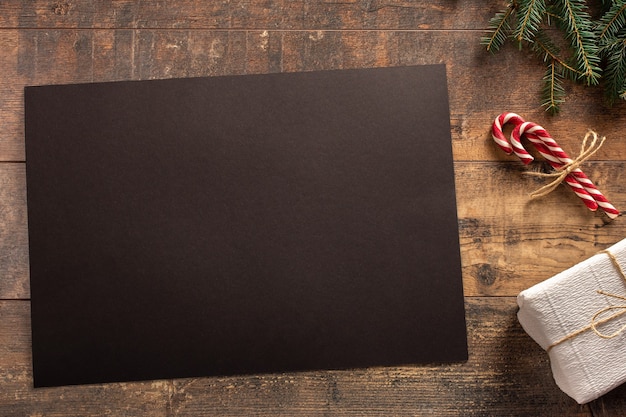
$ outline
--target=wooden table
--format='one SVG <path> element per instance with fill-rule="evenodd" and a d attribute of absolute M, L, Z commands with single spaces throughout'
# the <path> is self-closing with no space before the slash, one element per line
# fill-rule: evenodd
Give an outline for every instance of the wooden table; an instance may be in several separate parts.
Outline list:
<path fill-rule="evenodd" d="M 622 217 L 609 224 L 601 214 L 589 212 L 565 186 L 539 201 L 528 201 L 527 194 L 542 182 L 521 175 L 526 169 L 545 169 L 541 161 L 525 168 L 515 158 L 504 156 L 493 144 L 488 133 L 492 119 L 506 109 L 546 126 L 565 149 L 575 154 L 588 127 L 608 136 L 610 140 L 584 169 L 618 208 L 626 209 L 626 107 L 621 103 L 610 109 L 604 106 L 601 91 L 568 85 L 568 99 L 559 117 L 549 118 L 540 107 L 540 80 L 543 70 L 537 59 L 510 46 L 497 56 L 489 56 L 478 43 L 489 18 L 502 6 L 500 1 L 449 0 L 345 0 L 103 1 L 0 1 L 0 292 L 0 416 L 116 416 L 295 415 L 502 416 L 508 415 L 599 416 L 626 415 L 626 385 L 596 401 L 580 407 L 553 383 L 547 355 L 523 331 L 517 321 L 515 296 L 522 290 L 561 271 L 626 237 L 626 224 Z M 202 378 L 40 389 L 32 389 L 23 109 L 24 85 L 390 66 L 447 63 L 470 359 L 464 364 L 312 372 L 225 378 Z"/>

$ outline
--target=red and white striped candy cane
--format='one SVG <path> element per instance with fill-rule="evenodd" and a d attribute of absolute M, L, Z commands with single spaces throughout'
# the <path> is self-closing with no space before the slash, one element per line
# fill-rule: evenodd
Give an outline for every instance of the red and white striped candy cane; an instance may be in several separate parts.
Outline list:
<path fill-rule="evenodd" d="M 495 120 L 492 127 L 492 138 L 504 152 L 510 155 L 513 151 L 513 150 L 509 141 L 504 135 L 503 130 L 503 126 L 507 124 L 512 124 L 516 126 L 525 122 L 520 116 L 514 113 L 509 112 L 505 112 L 498 116 Z M 532 161 L 532 156 L 530 161 L 524 163 L 526 164 L 531 161 Z M 523 151 L 527 154 L 525 150 Z"/>
<path fill-rule="evenodd" d="M 526 122 L 516 127 L 512 133 L 511 138 L 519 139 L 521 136 L 525 136 L 534 144 L 537 149 L 549 162 L 554 168 L 558 170 L 565 166 L 574 162 L 542 127 L 530 122 Z M 581 169 L 575 168 L 564 180 L 571 185 L 574 191 L 592 211 L 599 207 L 611 218 L 615 218 L 619 215 L 619 211 L 613 206 L 584 173 Z M 582 193 L 581 186 L 584 191 Z"/>
<path fill-rule="evenodd" d="M 521 143 L 521 138 L 526 137 L 549 163 L 554 168 L 559 170 L 568 164 L 574 162 L 553 139 L 544 128 L 534 123 L 526 122 L 518 115 L 514 113 L 503 113 L 495 119 L 492 129 L 492 136 L 495 142 L 508 154 L 514 153 L 526 164 L 530 163 L 534 158 L 524 149 Z M 576 168 L 569 173 L 564 180 L 582 200 L 590 210 L 595 211 L 599 207 L 612 219 L 618 216 L 619 212 L 606 198 L 580 169 Z M 503 133 L 503 126 L 508 123 L 514 124 L 509 143 Z"/>
<path fill-rule="evenodd" d="M 518 146 L 521 147 L 521 137 L 524 136 L 529 139 L 542 156 L 546 159 L 551 166 L 557 170 L 559 170 L 566 164 L 561 161 L 560 156 L 567 156 L 563 151 L 541 126 L 531 122 L 525 122 L 515 126 L 511 134 L 511 141 L 514 147 Z M 595 211 L 599 208 L 595 199 L 588 191 L 580 180 L 571 172 L 563 179 L 572 189 L 575 193 L 591 211 Z M 586 176 L 579 168 L 578 172 L 591 183 Z"/>

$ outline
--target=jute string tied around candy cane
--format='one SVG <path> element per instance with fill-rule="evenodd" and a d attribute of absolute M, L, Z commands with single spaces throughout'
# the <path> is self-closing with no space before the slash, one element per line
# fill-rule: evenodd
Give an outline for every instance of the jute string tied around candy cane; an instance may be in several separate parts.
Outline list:
<path fill-rule="evenodd" d="M 530 194 L 531 199 L 539 198 L 547 195 L 553 191 L 564 181 L 566 177 L 579 168 L 581 164 L 590 158 L 601 148 L 605 141 L 606 137 L 599 138 L 598 134 L 593 131 L 589 131 L 584 137 L 579 155 L 570 162 L 564 165 L 556 171 L 551 173 L 530 172 L 526 172 L 523 174 L 549 178 L 554 178 L 553 181 L 541 187 Z M 588 140 L 591 136 L 593 138 L 587 147 Z"/>
<path fill-rule="evenodd" d="M 595 186 L 591 180 L 586 176 L 580 168 L 581 164 L 592 156 L 604 144 L 605 138 L 599 138 L 595 132 L 589 132 L 583 141 L 581 153 L 577 158 L 571 159 L 548 133 L 543 127 L 531 122 L 527 122 L 516 113 L 504 112 L 495 119 L 492 128 L 492 137 L 499 147 L 508 154 L 516 154 L 524 164 L 530 164 L 534 159 L 521 144 L 521 138 L 527 138 L 556 171 L 550 174 L 536 173 L 530 174 L 555 178 L 552 182 L 532 193 L 531 198 L 543 197 L 553 191 L 561 182 L 565 182 L 592 212 L 600 208 L 612 219 L 616 218 L 620 213 Z M 504 136 L 503 127 L 507 124 L 514 125 L 509 140 Z M 590 136 L 592 140 L 588 143 Z"/>
<path fill-rule="evenodd" d="M 626 330 L 626 323 L 611 334 L 606 334 L 598 330 L 598 326 L 614 320 L 626 314 L 626 303 L 619 305 L 610 305 L 599 310 L 593 315 L 588 325 L 571 333 L 551 344 L 546 350 L 548 352 L 553 348 L 586 332 L 591 330 L 598 336 L 604 339 L 611 339 L 619 335 Z M 626 283 L 626 275 L 615 257 L 609 250 L 599 252 L 607 254 L 611 262 L 618 272 L 623 281 Z M 626 296 L 609 293 L 598 289 L 596 293 L 626 302 Z M 611 315 L 606 317 L 602 317 L 606 312 L 616 311 Z"/>

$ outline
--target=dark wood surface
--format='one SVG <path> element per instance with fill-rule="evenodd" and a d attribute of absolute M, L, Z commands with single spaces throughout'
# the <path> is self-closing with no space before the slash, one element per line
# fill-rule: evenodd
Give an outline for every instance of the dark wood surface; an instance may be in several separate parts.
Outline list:
<path fill-rule="evenodd" d="M 598 90 L 568 85 L 568 99 L 559 117 L 549 118 L 540 107 L 540 80 L 543 70 L 536 59 L 509 46 L 496 56 L 488 55 L 478 43 L 489 18 L 503 5 L 498 1 L 448 0 L 320 0 L 130 1 L 0 1 L 0 281 L 0 416 L 135 416 L 275 415 L 480 416 L 620 416 L 626 414 L 626 385 L 593 402 L 579 407 L 553 383 L 547 355 L 524 333 L 517 321 L 515 296 L 522 290 L 549 277 L 626 237 L 624 218 L 608 223 L 600 213 L 590 213 L 565 186 L 540 201 L 529 201 L 527 194 L 542 184 L 521 172 L 546 168 L 540 161 L 527 167 L 497 150 L 489 135 L 490 122 L 503 110 L 514 111 L 546 127 L 566 151 L 576 153 L 588 127 L 610 138 L 584 169 L 619 209 L 626 210 L 626 105 L 606 107 Z M 187 379 L 40 389 L 33 389 L 30 356 L 29 291 L 23 117 L 23 89 L 24 85 L 374 67 L 436 63 L 447 64 L 470 359 L 462 364 L 265 375 L 245 377 Z"/>

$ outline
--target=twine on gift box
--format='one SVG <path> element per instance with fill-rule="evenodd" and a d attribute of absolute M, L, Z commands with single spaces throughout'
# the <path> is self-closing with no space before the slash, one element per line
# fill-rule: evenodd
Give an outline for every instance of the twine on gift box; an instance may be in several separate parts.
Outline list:
<path fill-rule="evenodd" d="M 626 314 L 626 304 L 619 305 L 610 305 L 597 311 L 592 317 L 590 324 L 578 330 L 567 335 L 561 339 L 551 344 L 546 350 L 548 352 L 554 347 L 581 334 L 591 330 L 598 336 L 605 339 L 610 339 L 616 337 L 626 330 L 626 324 L 612 333 L 608 334 L 602 333 L 597 327 L 603 324 L 616 319 Z M 626 275 L 624 271 L 615 256 L 609 250 L 605 250 L 598 253 L 606 253 L 614 266 L 626 284 Z M 596 293 L 624 301 L 626 302 L 626 296 L 609 293 L 598 289 Z M 617 310 L 617 312 L 607 317 L 599 318 L 605 313 L 613 310 Z"/>

